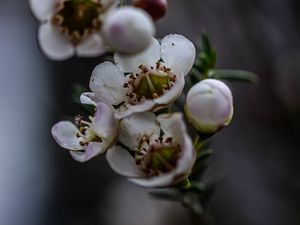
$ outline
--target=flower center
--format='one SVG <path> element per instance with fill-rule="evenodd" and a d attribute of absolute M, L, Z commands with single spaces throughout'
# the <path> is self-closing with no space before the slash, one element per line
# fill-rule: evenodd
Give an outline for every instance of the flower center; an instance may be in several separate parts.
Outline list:
<path fill-rule="evenodd" d="M 56 12 L 52 18 L 52 23 L 58 27 L 64 35 L 66 35 L 75 46 L 84 38 L 88 35 L 96 31 L 99 31 L 101 27 L 101 22 L 99 18 L 102 8 L 101 4 L 96 0 L 65 0 L 56 4 Z"/>
<path fill-rule="evenodd" d="M 78 131 L 77 136 L 78 138 L 82 137 L 83 139 L 84 140 L 80 142 L 80 145 L 85 146 L 90 142 L 102 142 L 102 141 L 101 137 L 98 136 L 92 128 L 92 123 L 90 122 L 85 121 L 81 118 L 83 117 L 79 115 L 75 117 L 75 123 L 78 128 L 79 128 L 79 133 Z M 93 119 L 94 118 L 90 118 L 91 122 Z"/>
<path fill-rule="evenodd" d="M 162 66 L 158 63 L 156 69 L 152 67 L 149 69 L 142 65 L 139 67 L 141 71 L 140 73 L 132 74 L 130 75 L 128 81 L 122 86 L 128 89 L 127 94 L 131 103 L 136 104 L 140 102 L 145 99 L 154 99 L 159 97 L 163 95 L 164 93 L 172 88 L 173 84 L 176 80 L 176 75 L 173 74 L 169 68 Z"/>
<path fill-rule="evenodd" d="M 169 172 L 173 170 L 176 166 L 181 153 L 181 148 L 179 144 L 173 143 L 171 138 L 164 139 L 166 140 L 160 139 L 155 140 L 156 143 L 150 145 L 148 149 L 144 148 L 136 152 L 135 158 L 136 162 L 141 168 L 149 177 L 156 176 L 160 174 Z"/>

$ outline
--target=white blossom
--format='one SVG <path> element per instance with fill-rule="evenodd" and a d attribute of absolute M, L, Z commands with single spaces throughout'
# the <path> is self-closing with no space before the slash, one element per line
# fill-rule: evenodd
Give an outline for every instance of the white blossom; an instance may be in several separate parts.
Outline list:
<path fill-rule="evenodd" d="M 128 177 L 130 181 L 142 186 L 149 187 L 164 187 L 174 185 L 186 179 L 189 175 L 195 162 L 196 154 L 192 144 L 192 140 L 187 133 L 185 125 L 182 119 L 182 114 L 177 113 L 171 114 L 164 114 L 160 115 L 156 118 L 154 113 L 148 112 L 133 115 L 122 120 L 120 124 L 120 130 L 119 141 L 131 150 L 116 145 L 107 152 L 106 157 L 113 170 L 121 175 Z"/>
<path fill-rule="evenodd" d="M 117 0 L 30 0 L 30 5 L 33 13 L 41 23 L 38 32 L 38 41 L 41 49 L 48 58 L 54 60 L 64 60 L 71 57 L 75 54 L 81 57 L 92 57 L 101 55 L 107 51 L 100 31 L 104 22 L 105 15 L 112 9 L 116 7 L 118 2 Z"/>
<path fill-rule="evenodd" d="M 227 85 L 223 82 L 218 80 L 212 79 L 205 79 L 195 85 L 189 90 L 186 101 L 185 111 L 188 118 L 192 125 L 199 131 L 203 133 L 213 133 L 217 131 L 223 127 L 228 125 L 232 119 L 233 113 L 233 99 L 231 91 Z"/>
<path fill-rule="evenodd" d="M 103 153 L 111 147 L 114 143 L 117 137 L 118 131 L 118 121 L 114 117 L 111 107 L 103 103 L 98 102 L 96 106 L 96 111 L 94 117 L 89 117 L 90 121 L 85 121 L 80 117 L 76 117 L 76 124 L 74 124 L 69 121 L 63 121 L 59 122 L 53 126 L 51 132 L 54 138 L 59 145 L 63 148 L 70 150 L 70 153 L 75 160 L 82 162 L 89 160 L 99 154 Z"/>
<path fill-rule="evenodd" d="M 161 42 L 161 45 L 155 38 L 149 47 L 142 52 L 134 55 L 125 55 L 117 53 L 114 56 L 116 65 L 110 62 L 106 62 L 102 63 L 95 68 L 90 79 L 90 88 L 93 93 L 84 93 L 81 98 L 86 103 L 101 101 L 114 106 L 118 106 L 116 112 L 116 118 L 123 118 L 135 113 L 144 112 L 149 110 L 154 111 L 168 106 L 174 102 L 181 93 L 184 87 L 185 81 L 185 77 L 189 72 L 195 60 L 195 47 L 189 40 L 182 36 L 174 34 L 166 36 Z"/>

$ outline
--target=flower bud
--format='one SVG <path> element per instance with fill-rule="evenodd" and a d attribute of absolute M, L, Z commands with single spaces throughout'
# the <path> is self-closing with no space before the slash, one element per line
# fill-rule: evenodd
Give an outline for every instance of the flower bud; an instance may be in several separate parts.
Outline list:
<path fill-rule="evenodd" d="M 140 9 L 135 7 L 129 6 L 124 6 L 117 10 L 112 11 L 108 14 L 103 26 L 103 30 L 106 41 L 115 51 L 126 54 L 132 54 L 137 53 L 145 49 L 150 43 L 155 33 L 155 28 L 153 22 L 151 18 L 147 13 Z"/>
<path fill-rule="evenodd" d="M 166 13 L 168 6 L 167 0 L 135 0 L 133 3 L 134 6 L 141 8 L 150 14 L 153 19 L 155 21 L 163 17 Z"/>
<path fill-rule="evenodd" d="M 231 91 L 227 85 L 221 81 L 213 79 L 207 79 L 198 83 L 192 87 L 188 93 L 186 102 L 185 111 L 188 118 L 191 123 L 199 132 L 206 134 L 210 134 L 215 132 L 228 125 L 232 119 L 233 113 L 233 100 Z"/>

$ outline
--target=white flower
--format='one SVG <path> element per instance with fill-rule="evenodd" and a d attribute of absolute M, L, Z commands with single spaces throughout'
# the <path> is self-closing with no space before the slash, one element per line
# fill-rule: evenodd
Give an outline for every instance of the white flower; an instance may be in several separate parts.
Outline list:
<path fill-rule="evenodd" d="M 70 150 L 70 153 L 75 160 L 82 162 L 89 160 L 99 154 L 103 153 L 113 145 L 117 137 L 118 129 L 118 121 L 115 120 L 112 109 L 107 105 L 103 103 L 98 103 L 96 109 L 95 116 L 89 118 L 91 122 L 84 121 L 82 118 L 76 118 L 76 125 L 68 121 L 63 121 L 59 122 L 53 126 L 51 131 L 54 138 L 59 145 L 64 148 Z"/>
<path fill-rule="evenodd" d="M 90 88 L 93 93 L 84 93 L 82 97 L 83 103 L 97 101 L 101 101 L 118 107 L 116 114 L 116 118 L 123 118 L 129 116 L 134 113 L 143 112 L 150 110 L 154 111 L 172 104 L 181 93 L 185 83 L 184 79 L 190 70 L 195 60 L 195 47 L 189 40 L 182 36 L 174 34 L 166 36 L 161 43 L 154 39 L 149 47 L 139 54 L 133 55 L 123 55 L 116 52 L 115 57 L 116 66 L 110 62 L 105 62 L 97 66 L 93 72 L 90 81 Z"/>
<path fill-rule="evenodd" d="M 42 24 L 41 25 L 38 32 L 38 40 L 41 48 L 48 58 L 55 60 L 64 60 L 71 57 L 75 54 L 82 57 L 92 57 L 100 55 L 106 52 L 103 40 L 100 33 L 103 22 L 103 18 L 108 11 L 116 6 L 118 2 L 117 0 L 30 0 L 30 5 L 33 13 Z"/>
<path fill-rule="evenodd" d="M 195 127 L 199 131 L 206 134 L 213 133 L 226 126 L 230 123 L 233 115 L 233 99 L 231 91 L 227 85 L 221 81 L 213 79 L 207 79 L 198 83 L 192 87 L 188 93 L 186 102 L 185 111 L 187 116 L 189 120 Z"/>
<path fill-rule="evenodd" d="M 155 28 L 152 20 L 150 16 L 144 11 L 138 8 L 129 6 L 124 6 L 117 10 L 112 10 L 107 16 L 104 23 L 103 27 L 103 31 L 106 42 L 115 50 L 127 54 L 131 54 L 139 52 L 145 49 L 150 43 L 155 33 Z"/>
<path fill-rule="evenodd" d="M 122 144 L 130 149 L 130 151 L 116 145 L 107 152 L 106 157 L 113 170 L 123 176 L 129 177 L 130 181 L 142 186 L 149 187 L 164 187 L 174 185 L 186 179 L 189 175 L 195 162 L 196 154 L 182 118 L 182 114 L 177 113 L 173 114 L 167 114 L 161 115 L 156 118 L 154 114 L 150 112 L 135 114 L 122 120 L 120 124 L 120 129 L 119 140 Z"/>

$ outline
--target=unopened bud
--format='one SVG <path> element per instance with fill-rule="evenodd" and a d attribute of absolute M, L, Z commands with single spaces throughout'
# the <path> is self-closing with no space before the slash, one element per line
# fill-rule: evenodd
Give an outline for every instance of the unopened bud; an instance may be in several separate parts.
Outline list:
<path fill-rule="evenodd" d="M 231 91 L 227 85 L 221 81 L 213 79 L 207 79 L 198 83 L 192 87 L 188 93 L 186 102 L 185 111 L 188 118 L 192 125 L 200 132 L 206 134 L 210 134 L 216 132 L 225 126 L 229 124 L 232 118 L 233 114 L 233 99 Z"/>
<path fill-rule="evenodd" d="M 134 6 L 141 8 L 150 14 L 153 19 L 155 21 L 163 17 L 166 13 L 168 6 L 167 0 L 135 0 L 133 3 Z"/>
<path fill-rule="evenodd" d="M 150 43 L 155 33 L 155 29 L 154 24 L 151 18 L 147 13 L 140 9 L 135 7 L 129 6 L 124 6 L 117 10 L 111 11 L 107 16 L 104 23 L 103 30 L 106 41 L 115 51 L 126 54 L 132 54 L 137 53 L 145 49 Z"/>

